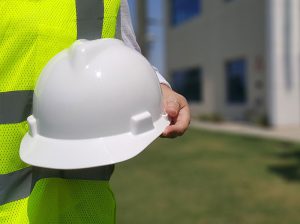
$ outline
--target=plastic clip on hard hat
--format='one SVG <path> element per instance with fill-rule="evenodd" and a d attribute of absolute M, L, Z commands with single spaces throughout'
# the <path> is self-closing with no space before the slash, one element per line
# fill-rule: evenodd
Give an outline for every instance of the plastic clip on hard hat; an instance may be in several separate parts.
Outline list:
<path fill-rule="evenodd" d="M 151 66 L 145 58 L 135 51 L 125 46 L 121 41 L 114 39 L 100 39 L 91 41 L 83 40 L 76 41 L 70 48 L 61 52 L 51 59 L 42 72 L 34 92 L 33 105 L 33 113 L 28 119 L 30 129 L 21 142 L 20 151 L 20 156 L 23 161 L 34 166 L 57 169 L 76 169 L 87 168 L 112 164 L 127 160 L 142 152 L 148 145 L 158 137 L 169 124 L 168 118 L 163 109 L 162 96 L 159 82 L 155 73 Z"/>

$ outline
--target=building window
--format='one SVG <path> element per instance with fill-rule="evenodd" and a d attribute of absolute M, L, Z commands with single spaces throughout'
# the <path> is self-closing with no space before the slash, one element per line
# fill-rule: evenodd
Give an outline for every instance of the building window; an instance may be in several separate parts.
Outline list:
<path fill-rule="evenodd" d="M 245 103 L 247 99 L 246 92 L 246 62 L 243 58 L 238 60 L 230 61 L 226 64 L 226 77 L 227 97 L 227 102 L 230 103 Z"/>
<path fill-rule="evenodd" d="M 180 24 L 200 14 L 202 10 L 202 0 L 171 0 L 171 22 L 173 26 L 175 26 Z"/>
<path fill-rule="evenodd" d="M 192 101 L 202 101 L 202 72 L 200 68 L 192 68 L 194 69 L 189 69 L 185 70 L 175 71 L 172 76 L 172 82 L 171 80 L 172 87 L 174 90 L 186 97 L 187 100 L 191 102 Z"/>

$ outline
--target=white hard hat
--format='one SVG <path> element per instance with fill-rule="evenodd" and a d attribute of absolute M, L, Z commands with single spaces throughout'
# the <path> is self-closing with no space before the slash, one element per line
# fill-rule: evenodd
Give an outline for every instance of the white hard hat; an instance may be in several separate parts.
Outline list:
<path fill-rule="evenodd" d="M 169 124 L 167 116 L 163 110 L 162 95 L 158 79 L 153 69 L 146 59 L 135 51 L 125 46 L 121 41 L 114 39 L 101 39 L 92 41 L 82 40 L 76 41 L 70 48 L 61 52 L 51 59 L 42 72 L 34 92 L 33 107 L 33 114 L 27 119 L 30 127 L 29 131 L 22 140 L 20 148 L 20 156 L 23 161 L 34 166 L 57 169 L 81 169 L 117 163 L 132 158 L 142 151 L 154 140 L 158 137 Z"/>

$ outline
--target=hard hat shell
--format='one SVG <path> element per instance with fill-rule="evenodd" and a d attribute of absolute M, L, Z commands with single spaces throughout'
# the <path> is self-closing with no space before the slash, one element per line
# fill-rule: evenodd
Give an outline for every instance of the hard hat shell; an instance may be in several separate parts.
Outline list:
<path fill-rule="evenodd" d="M 135 51 L 124 45 L 122 41 L 114 39 L 100 39 L 91 41 L 83 40 L 78 40 L 69 48 L 56 55 L 45 67 L 40 76 L 34 91 L 33 104 L 33 114 L 27 119 L 30 127 L 29 131 L 22 140 L 20 148 L 20 156 L 23 161 L 34 166 L 57 169 L 80 169 L 112 164 L 127 160 L 135 156 L 142 151 L 154 140 L 158 137 L 169 124 L 168 118 L 163 109 L 162 94 L 158 79 L 152 67 L 145 58 Z"/>

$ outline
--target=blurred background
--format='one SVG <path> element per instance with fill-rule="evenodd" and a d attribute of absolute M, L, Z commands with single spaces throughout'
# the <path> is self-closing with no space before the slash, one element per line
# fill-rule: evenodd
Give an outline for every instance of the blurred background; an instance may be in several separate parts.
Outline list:
<path fill-rule="evenodd" d="M 300 223 L 300 55 L 300 0 L 128 0 L 131 12 L 135 32 L 143 53 L 168 81 L 174 90 L 185 96 L 189 102 L 192 112 L 191 128 L 183 137 L 172 140 L 160 139 L 153 143 L 145 153 L 128 162 L 117 165 L 112 184 L 117 200 L 117 223 L 162 223 L 253 224 Z"/>

